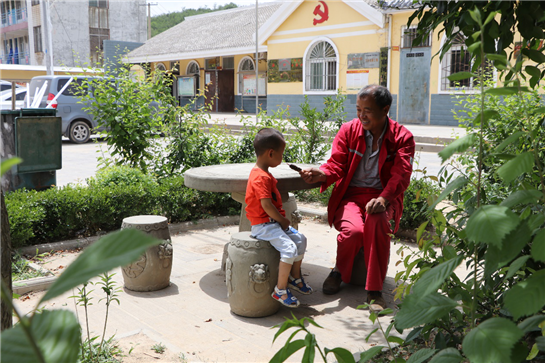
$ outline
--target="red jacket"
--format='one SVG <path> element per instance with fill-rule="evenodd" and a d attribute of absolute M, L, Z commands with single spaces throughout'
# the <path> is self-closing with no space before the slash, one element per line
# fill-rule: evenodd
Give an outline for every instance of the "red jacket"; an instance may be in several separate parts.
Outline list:
<path fill-rule="evenodd" d="M 409 184 L 412 171 L 412 166 L 415 150 L 415 143 L 412 133 L 394 120 L 388 118 L 389 124 L 383 139 L 379 155 L 379 174 L 383 189 L 381 195 L 394 207 L 395 233 L 398 228 L 403 209 L 403 195 Z M 345 193 L 366 149 L 365 132 L 359 119 L 357 118 L 342 125 L 333 142 L 331 158 L 319 168 L 325 172 L 327 178 L 321 187 L 321 192 L 327 189 L 331 184 L 336 183 L 328 205 L 328 222 L 332 226 L 335 213 Z"/>

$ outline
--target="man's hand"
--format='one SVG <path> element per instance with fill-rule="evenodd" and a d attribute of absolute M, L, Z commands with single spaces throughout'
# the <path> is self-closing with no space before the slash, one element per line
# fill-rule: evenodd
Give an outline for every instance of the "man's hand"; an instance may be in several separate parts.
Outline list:
<path fill-rule="evenodd" d="M 326 176 L 324 172 L 318 168 L 312 168 L 308 169 L 305 169 L 300 172 L 301 177 L 309 184 L 312 184 L 318 182 L 325 182 L 326 180 Z"/>
<path fill-rule="evenodd" d="M 366 213 L 369 214 L 381 213 L 386 211 L 386 208 L 389 203 L 385 198 L 378 196 L 380 197 L 372 199 L 367 203 L 366 208 Z"/>

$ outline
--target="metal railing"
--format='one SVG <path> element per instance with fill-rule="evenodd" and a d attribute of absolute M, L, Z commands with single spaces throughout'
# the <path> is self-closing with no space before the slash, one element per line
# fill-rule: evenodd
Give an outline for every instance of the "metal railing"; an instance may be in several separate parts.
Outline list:
<path fill-rule="evenodd" d="M 23 52 L 19 52 L 11 54 L 0 54 L 0 64 L 12 64 L 29 65 L 30 63 L 30 54 L 27 50 Z"/>
<path fill-rule="evenodd" d="M 22 8 L 10 10 L 4 13 L 2 13 L 1 18 L 1 27 L 5 27 L 24 22 L 28 22 L 28 17 L 27 8 L 25 7 L 26 8 Z"/>

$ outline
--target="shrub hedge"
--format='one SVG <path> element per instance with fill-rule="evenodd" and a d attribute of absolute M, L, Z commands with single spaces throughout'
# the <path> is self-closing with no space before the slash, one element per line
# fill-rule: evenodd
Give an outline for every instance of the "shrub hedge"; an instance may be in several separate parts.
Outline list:
<path fill-rule="evenodd" d="M 89 182 L 90 186 L 70 184 L 66 186 L 39 192 L 30 190 L 20 190 L 6 194 L 6 204 L 9 216 L 12 244 L 14 248 L 37 244 L 93 235 L 100 231 L 108 232 L 120 228 L 123 218 L 134 215 L 149 214 L 166 216 L 170 222 L 180 222 L 220 215 L 237 215 L 240 211 L 240 204 L 230 198 L 229 194 L 221 193 L 202 192 L 185 187 L 182 176 L 165 178 L 156 183 L 143 182 L 131 180 L 131 184 L 108 183 L 104 186 L 99 183 Z"/>

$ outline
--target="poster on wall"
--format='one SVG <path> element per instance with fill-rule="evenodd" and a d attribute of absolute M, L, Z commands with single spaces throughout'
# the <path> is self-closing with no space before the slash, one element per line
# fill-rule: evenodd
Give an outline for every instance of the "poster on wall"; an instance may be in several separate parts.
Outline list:
<path fill-rule="evenodd" d="M 369 84 L 369 70 L 358 69 L 356 70 L 347 70 L 347 90 L 355 90 L 359 91 L 363 87 Z"/>
<path fill-rule="evenodd" d="M 248 96 L 255 96 L 256 92 L 256 74 L 243 74 L 243 95 Z M 259 96 L 266 96 L 266 73 L 259 73 Z"/>
<path fill-rule="evenodd" d="M 289 59 L 273 59 L 268 61 L 268 83 L 293 82 L 302 82 L 303 77 L 302 74 L 303 62 L 302 58 L 293 58 Z"/>
<path fill-rule="evenodd" d="M 370 53 L 356 53 L 348 54 L 347 59 L 347 68 L 350 69 L 376 68 L 379 68 L 380 52 L 372 52 Z"/>
<path fill-rule="evenodd" d="M 185 97 L 194 97 L 195 95 L 195 77 L 191 76 L 189 77 L 179 77 L 177 86 L 178 92 L 178 96 Z"/>

